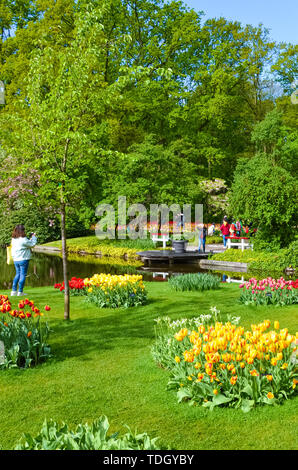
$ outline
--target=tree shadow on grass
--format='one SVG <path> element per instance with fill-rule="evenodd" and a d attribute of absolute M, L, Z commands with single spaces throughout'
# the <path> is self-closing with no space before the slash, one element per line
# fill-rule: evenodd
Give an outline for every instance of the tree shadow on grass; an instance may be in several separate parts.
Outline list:
<path fill-rule="evenodd" d="M 149 295 L 148 303 L 142 306 L 116 309 L 101 309 L 92 304 L 85 303 L 83 298 L 72 298 L 71 321 L 55 320 L 50 325 L 52 331 L 49 341 L 54 358 L 59 361 L 75 357 L 85 361 L 97 355 L 104 355 L 107 351 L 111 352 L 115 351 L 119 352 L 145 348 L 154 343 L 155 333 L 155 319 L 164 316 L 168 316 L 173 319 L 197 316 L 201 313 L 208 313 L 210 306 L 218 305 L 219 300 L 223 303 L 221 291 L 213 294 L 210 290 L 206 293 L 190 292 L 181 293 L 156 287 Z"/>
<path fill-rule="evenodd" d="M 157 310 L 151 305 L 159 302 L 153 298 L 153 301 L 142 307 L 133 307 L 126 309 L 97 309 L 93 307 L 90 316 L 86 313 L 86 317 L 81 316 L 69 321 L 56 321 L 50 325 L 52 330 L 49 340 L 53 355 L 56 360 L 62 361 L 70 357 L 76 357 L 82 360 L 88 360 L 88 356 L 92 356 L 96 350 L 99 354 L 123 348 L 127 351 L 130 349 L 139 348 L 153 343 L 155 335 L 154 327 L 155 323 L 154 319 L 160 316 L 167 315 L 171 312 L 176 317 L 180 316 L 177 310 L 177 302 L 174 300 L 161 307 Z"/>

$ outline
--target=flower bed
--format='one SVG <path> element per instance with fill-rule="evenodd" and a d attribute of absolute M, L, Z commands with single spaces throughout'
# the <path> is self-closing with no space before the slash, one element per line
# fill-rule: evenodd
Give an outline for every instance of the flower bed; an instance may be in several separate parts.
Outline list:
<path fill-rule="evenodd" d="M 74 277 L 73 276 L 69 282 L 69 286 L 71 295 L 84 295 L 85 293 L 85 289 L 86 287 L 84 283 L 84 279 Z M 65 285 L 64 281 L 61 283 L 56 283 L 53 288 L 59 289 L 61 292 L 64 291 Z"/>
<path fill-rule="evenodd" d="M 167 389 L 176 390 L 179 403 L 188 399 L 192 404 L 199 404 L 212 410 L 216 406 L 224 406 L 240 408 L 245 412 L 258 405 L 270 405 L 281 402 L 297 393 L 298 374 L 295 362 L 291 357 L 296 348 L 292 346 L 296 336 L 289 334 L 286 328 L 280 330 L 278 321 L 274 323 L 274 329 L 269 331 L 270 321 L 266 320 L 257 325 L 251 325 L 251 330 L 247 331 L 242 327 L 230 322 L 216 322 L 211 325 L 200 324 L 186 323 L 174 333 L 172 328 L 161 331 L 157 339 L 157 347 L 153 348 L 153 357 L 158 363 L 171 371 L 171 376 Z"/>
<path fill-rule="evenodd" d="M 125 307 L 129 307 L 146 304 L 147 300 L 147 294 L 143 283 L 143 279 L 142 275 L 121 275 L 97 274 L 91 278 L 83 280 L 87 289 L 87 300 L 97 305 L 102 308 L 105 307 L 112 308 Z"/>
<path fill-rule="evenodd" d="M 93 303 L 102 308 L 107 307 L 112 308 L 125 307 L 129 307 L 146 304 L 147 300 L 147 293 L 143 281 L 143 275 L 117 275 L 105 274 L 101 274 L 96 274 L 90 278 L 81 279 L 73 277 L 69 282 L 70 289 L 70 293 L 74 295 L 85 295 L 86 300 Z M 64 282 L 59 284 L 55 284 L 54 287 L 62 291 L 64 290 Z"/>
<path fill-rule="evenodd" d="M 4 353 L 1 359 L 0 368 L 22 367 L 27 368 L 44 361 L 50 357 L 50 349 L 46 342 L 49 335 L 49 328 L 47 322 L 42 322 L 41 318 L 44 314 L 40 310 L 30 299 L 21 300 L 18 304 L 18 309 L 13 309 L 10 300 L 9 302 L 8 296 L 0 295 L 0 339 L 4 346 Z M 49 311 L 50 307 L 45 305 L 45 311 Z"/>
<path fill-rule="evenodd" d="M 289 305 L 298 303 L 298 279 L 294 281 L 293 280 L 287 281 L 282 277 L 276 280 L 269 277 L 259 281 L 255 278 L 251 278 L 248 282 L 243 283 L 238 286 L 242 289 L 240 297 L 240 302 L 245 304 L 266 305 L 272 304 L 275 305 Z"/>

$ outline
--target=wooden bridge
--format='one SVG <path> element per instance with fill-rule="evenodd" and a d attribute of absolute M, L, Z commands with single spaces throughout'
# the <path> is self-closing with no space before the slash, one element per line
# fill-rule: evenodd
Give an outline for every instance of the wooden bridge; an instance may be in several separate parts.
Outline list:
<path fill-rule="evenodd" d="M 175 263 L 199 263 L 203 259 L 208 259 L 208 253 L 201 253 L 197 251 L 186 251 L 182 253 L 178 253 L 173 250 L 150 250 L 148 251 L 137 252 L 137 254 L 141 259 L 145 266 L 150 266 L 154 263 L 158 263 L 165 262 L 172 266 Z"/>

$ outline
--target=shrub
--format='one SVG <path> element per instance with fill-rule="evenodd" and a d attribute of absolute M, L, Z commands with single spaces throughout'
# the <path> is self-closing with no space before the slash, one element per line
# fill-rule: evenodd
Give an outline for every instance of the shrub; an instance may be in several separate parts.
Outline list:
<path fill-rule="evenodd" d="M 210 326 L 203 325 L 197 326 L 193 330 L 189 330 L 186 325 L 181 328 L 177 325 L 176 333 L 170 332 L 166 335 L 162 335 L 159 341 L 158 352 L 158 362 L 165 365 L 171 372 L 168 389 L 177 391 L 178 402 L 188 401 L 192 404 L 199 404 L 211 410 L 216 406 L 240 408 L 246 413 L 256 406 L 277 404 L 297 394 L 298 373 L 295 361 L 292 357 L 295 336 L 289 334 L 287 328 L 280 330 L 278 321 L 274 322 L 274 330 L 269 331 L 270 321 L 266 320 L 257 325 L 251 325 L 251 331 L 245 331 L 243 327 L 229 322 L 216 322 Z"/>
<path fill-rule="evenodd" d="M 212 235 L 214 236 L 207 236 L 206 239 L 206 244 L 222 244 L 223 240 L 221 236 L 217 235 Z"/>
<path fill-rule="evenodd" d="M 169 277 L 169 284 L 174 290 L 179 291 L 201 291 L 213 289 L 218 289 L 220 285 L 220 278 L 211 274 L 205 273 L 191 273 L 175 276 Z"/>
<path fill-rule="evenodd" d="M 212 260 L 248 263 L 248 268 L 249 272 L 281 272 L 286 268 L 290 266 L 297 267 L 298 263 L 298 244 L 295 240 L 287 249 L 281 249 L 275 252 L 255 251 L 250 250 L 228 249 L 222 253 L 218 253 L 211 256 Z"/>
<path fill-rule="evenodd" d="M 297 225 L 297 179 L 288 171 L 277 164 L 273 156 L 259 153 L 250 159 L 243 158 L 239 160 L 234 173 L 234 179 L 229 196 L 229 211 L 237 218 L 251 222 L 254 227 L 258 227 L 258 234 L 257 238 L 274 245 L 282 248 L 287 246 L 289 242 L 295 238 L 295 228 Z"/>
<path fill-rule="evenodd" d="M 86 424 L 79 424 L 74 431 L 70 430 L 67 424 L 63 423 L 60 425 L 51 419 L 49 422 L 45 421 L 40 432 L 37 436 L 33 437 L 28 433 L 24 434 L 22 439 L 17 445 L 15 450 L 157 450 L 163 448 L 157 446 L 157 442 L 158 438 L 151 439 L 147 433 L 138 434 L 133 432 L 128 428 L 128 432 L 120 437 L 117 432 L 108 436 L 109 424 L 107 416 L 102 416 L 90 425 Z"/>
<path fill-rule="evenodd" d="M 26 299 L 19 302 L 18 309 L 13 310 L 7 296 L 0 296 L 0 312 L 2 312 L 2 318 L 0 315 L 0 339 L 4 345 L 4 356 L 0 368 L 5 368 L 20 367 L 27 368 L 44 361 L 50 357 L 50 348 L 47 343 L 49 332 L 49 328 L 47 322 L 42 322 L 41 317 L 44 314 L 35 306 L 33 301 Z M 51 309 L 46 305 L 45 310 Z"/>
<path fill-rule="evenodd" d="M 14 227 L 18 224 L 23 223 L 26 229 L 26 233 L 35 232 L 37 236 L 39 245 L 50 240 L 57 240 L 60 236 L 60 230 L 59 221 L 54 216 L 52 217 L 45 213 L 42 213 L 39 208 L 30 206 L 28 207 L 23 207 L 17 210 L 11 211 L 6 214 L 2 214 L 3 222 L 0 227 L 0 244 L 4 245 L 11 242 L 11 235 Z"/>

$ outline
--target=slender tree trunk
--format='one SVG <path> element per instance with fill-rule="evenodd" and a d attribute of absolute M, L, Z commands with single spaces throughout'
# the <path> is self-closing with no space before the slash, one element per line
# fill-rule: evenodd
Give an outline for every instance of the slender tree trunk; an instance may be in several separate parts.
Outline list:
<path fill-rule="evenodd" d="M 62 251 L 63 277 L 64 279 L 64 320 L 70 320 L 70 303 L 69 290 L 68 267 L 68 256 L 67 252 L 66 229 L 66 208 L 65 197 L 63 189 L 63 184 L 61 184 L 60 202 L 61 208 L 61 229 Z M 63 160 L 62 164 L 61 171 L 66 176 L 66 169 L 68 153 L 70 139 L 69 136 L 66 140 Z M 72 129 L 70 127 L 69 131 Z"/>
<path fill-rule="evenodd" d="M 65 213 L 65 204 L 66 203 L 62 202 L 61 207 L 61 229 L 62 249 L 62 253 L 63 275 L 65 289 L 64 287 L 64 319 L 69 321 L 70 317 L 70 302 L 69 291 L 68 268 L 68 259 L 66 239 Z"/>

